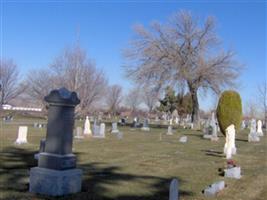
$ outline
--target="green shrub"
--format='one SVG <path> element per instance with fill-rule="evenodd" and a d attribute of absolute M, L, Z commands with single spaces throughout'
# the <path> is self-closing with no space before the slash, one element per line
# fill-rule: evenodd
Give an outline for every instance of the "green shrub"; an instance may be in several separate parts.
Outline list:
<path fill-rule="evenodd" d="M 240 94 L 234 91 L 228 90 L 229 91 L 225 91 L 222 93 L 218 103 L 217 110 L 217 117 L 219 125 L 221 131 L 225 136 L 225 131 L 228 126 L 234 123 L 236 132 L 238 132 L 240 128 L 242 119 L 242 104 Z"/>

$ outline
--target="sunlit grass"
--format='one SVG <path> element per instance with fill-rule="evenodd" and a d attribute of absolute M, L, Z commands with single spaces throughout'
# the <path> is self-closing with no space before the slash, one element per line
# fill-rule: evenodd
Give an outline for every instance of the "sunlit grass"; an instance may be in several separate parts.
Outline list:
<path fill-rule="evenodd" d="M 222 153 L 224 142 L 224 138 L 221 134 L 218 142 L 213 142 L 202 139 L 202 132 L 196 131 L 178 129 L 173 136 L 166 136 L 167 129 L 156 129 L 152 128 L 150 132 L 143 132 L 138 129 L 133 131 L 128 127 L 118 127 L 124 134 L 122 140 L 118 140 L 116 136 L 111 134 L 106 131 L 106 139 L 100 139 L 89 138 L 79 139 L 74 139 L 73 149 L 78 159 L 78 168 L 83 168 L 83 187 L 81 193 L 56 199 L 159 199 L 168 199 L 168 187 L 172 178 L 177 177 L 180 182 L 180 200 L 202 199 L 206 199 L 201 192 L 205 187 L 214 182 L 220 180 L 225 180 L 227 188 L 218 194 L 215 199 L 230 200 L 228 199 L 257 200 L 263 199 L 267 196 L 266 187 L 267 174 L 266 145 L 266 135 L 261 139 L 260 143 L 247 143 L 247 130 L 237 134 L 236 147 L 237 145 L 237 154 L 233 157 L 241 167 L 242 173 L 242 177 L 239 181 L 223 177 L 219 175 L 218 169 L 225 167 L 225 157 Z M 55 199 L 43 196 L 33 195 L 28 192 L 28 185 L 29 169 L 38 164 L 33 158 L 34 153 L 38 152 L 40 139 L 45 137 L 45 133 L 46 129 L 39 129 L 29 126 L 28 139 L 29 144 L 17 146 L 13 144 L 16 139 L 19 122 L 15 120 L 13 125 L 1 122 L 1 133 L 0 138 L 1 142 L 0 187 L 0 199 Z M 179 143 L 179 137 L 186 134 L 188 137 L 188 143 Z M 76 122 L 80 126 L 83 122 Z M 160 141 L 160 134 L 163 135 Z M 106 127 L 107 131 L 111 127 Z"/>

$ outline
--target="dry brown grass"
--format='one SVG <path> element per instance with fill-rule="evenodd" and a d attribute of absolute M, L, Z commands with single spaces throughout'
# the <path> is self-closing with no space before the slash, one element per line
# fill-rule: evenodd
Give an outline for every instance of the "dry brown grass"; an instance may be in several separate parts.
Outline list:
<path fill-rule="evenodd" d="M 119 140 L 111 134 L 107 134 L 106 139 L 100 139 L 86 138 L 82 140 L 74 139 L 74 152 L 78 157 L 78 167 L 83 169 L 84 174 L 83 179 L 83 188 L 81 193 L 59 198 L 51 198 L 28 193 L 28 179 L 30 167 L 36 166 L 36 162 L 33 158 L 33 154 L 39 149 L 39 140 L 45 136 L 45 130 L 30 128 L 28 138 L 29 144 L 18 146 L 13 145 L 17 134 L 18 124 L 10 125 L 1 122 L 0 133 L 1 148 L 0 167 L 0 199 L 18 199 L 16 200 L 29 199 L 37 200 L 44 199 L 79 199 L 83 200 L 88 199 L 126 199 L 130 200 L 137 199 L 168 199 L 168 187 L 170 182 L 173 177 L 177 177 L 180 182 L 180 200 L 206 199 L 201 192 L 207 186 L 218 180 L 225 180 L 227 187 L 213 199 L 228 200 L 262 200 L 266 199 L 267 193 L 267 184 L 266 135 L 261 139 L 260 143 L 247 143 L 247 130 L 237 134 L 236 147 L 237 145 L 237 154 L 233 157 L 241 167 L 243 177 L 239 180 L 229 179 L 219 175 L 218 169 L 225 166 L 225 158 L 222 152 L 224 142 L 224 138 L 221 134 L 219 142 L 212 142 L 201 138 L 202 133 L 197 131 L 184 130 L 180 129 L 172 136 L 163 135 L 162 140 L 159 140 L 160 133 L 164 133 L 168 131 L 164 129 L 153 129 L 148 133 L 138 130 L 132 131 L 127 127 L 123 128 L 119 127 L 124 134 L 123 140 Z M 185 144 L 179 143 L 178 138 L 182 135 L 188 135 L 188 142 Z"/>

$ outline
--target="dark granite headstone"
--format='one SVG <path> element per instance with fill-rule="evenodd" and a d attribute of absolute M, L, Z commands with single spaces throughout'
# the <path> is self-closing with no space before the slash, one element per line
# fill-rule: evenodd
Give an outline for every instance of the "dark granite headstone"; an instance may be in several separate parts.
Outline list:
<path fill-rule="evenodd" d="M 74 117 L 74 112 L 75 106 L 79 104 L 80 102 L 75 92 L 71 92 L 64 88 L 51 91 L 49 95 L 45 97 L 45 101 L 49 104 L 48 111 L 48 118 L 47 131 L 45 143 L 41 140 L 40 147 L 40 152 L 44 147 L 44 151 L 39 154 L 38 167 L 31 168 L 30 173 L 30 192 L 43 194 L 47 195 L 58 196 L 79 192 L 81 189 L 81 178 L 82 172 L 80 169 L 76 169 L 76 156 L 72 152 Z"/>
<path fill-rule="evenodd" d="M 80 103 L 75 92 L 70 92 L 64 88 L 62 88 L 58 90 L 53 90 L 49 95 L 45 97 L 45 101 L 49 103 L 48 115 L 47 134 L 46 139 L 45 152 L 40 154 L 38 165 L 40 167 L 60 170 L 67 169 L 76 168 L 76 158 L 74 154 L 72 154 L 73 129 L 74 123 L 74 110 L 76 105 Z"/>

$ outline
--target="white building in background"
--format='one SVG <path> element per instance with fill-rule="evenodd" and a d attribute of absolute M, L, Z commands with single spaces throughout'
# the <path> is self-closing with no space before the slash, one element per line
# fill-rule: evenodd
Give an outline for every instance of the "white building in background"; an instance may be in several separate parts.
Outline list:
<path fill-rule="evenodd" d="M 10 110 L 25 111 L 30 111 L 41 112 L 42 110 L 41 108 L 37 108 L 23 107 L 17 107 L 6 104 L 4 104 L 3 106 L 2 104 L 2 109 L 5 110 Z"/>
<path fill-rule="evenodd" d="M 3 110 L 11 110 L 12 108 L 12 106 L 7 104 L 3 104 L 2 107 Z"/>

